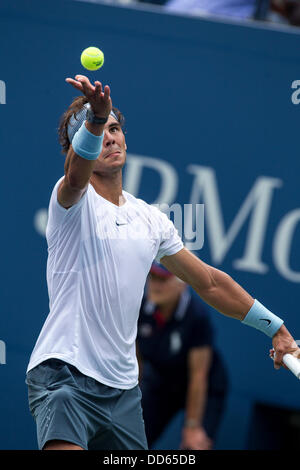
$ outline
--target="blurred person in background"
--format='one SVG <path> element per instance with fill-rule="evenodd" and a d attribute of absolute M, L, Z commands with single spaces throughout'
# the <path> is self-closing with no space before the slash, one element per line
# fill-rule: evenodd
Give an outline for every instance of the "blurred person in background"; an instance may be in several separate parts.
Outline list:
<path fill-rule="evenodd" d="M 202 16 L 211 15 L 241 19 L 249 19 L 267 21 L 277 23 L 290 24 L 296 26 L 300 26 L 300 0 L 76 0 L 92 3 L 120 5 L 124 6 L 144 3 L 153 5 L 162 6 L 171 11 L 185 13 L 191 13 Z"/>
<path fill-rule="evenodd" d="M 277 23 L 289 24 L 295 26 L 300 26 L 300 0 L 167 0 L 163 0 L 166 9 L 171 12 L 192 13 L 200 15 L 211 15 L 234 18 L 238 19 L 259 20 Z M 155 3 L 162 0 L 151 0 Z"/>
<path fill-rule="evenodd" d="M 168 424 L 178 411 L 185 409 L 185 418 L 182 432 L 181 449 L 206 450 L 212 449 L 224 409 L 227 390 L 227 373 L 220 356 L 214 346 L 214 335 L 210 319 L 201 300 L 192 295 L 187 285 L 161 265 L 155 262 L 151 267 L 145 296 L 142 303 L 138 325 L 137 346 L 137 353 L 140 369 L 140 385 L 142 393 L 142 405 L 147 439 L 150 447 L 154 444 Z"/>
<path fill-rule="evenodd" d="M 170 11 L 186 13 L 192 13 L 202 15 L 213 15 L 223 17 L 227 17 L 239 19 L 255 19 L 260 17 L 265 14 L 265 10 L 268 6 L 268 0 L 167 0 L 165 4 L 165 8 Z"/>

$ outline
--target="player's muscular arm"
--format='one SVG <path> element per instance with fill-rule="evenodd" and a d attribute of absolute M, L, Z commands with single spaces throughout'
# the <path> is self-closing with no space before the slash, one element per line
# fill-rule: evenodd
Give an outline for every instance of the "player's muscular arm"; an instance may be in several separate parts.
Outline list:
<path fill-rule="evenodd" d="M 191 285 L 203 300 L 221 313 L 235 319 L 243 321 L 248 314 L 250 310 L 255 303 L 253 298 L 238 284 L 227 274 L 206 264 L 186 249 L 184 248 L 176 254 L 171 256 L 166 256 L 161 259 L 161 263 L 169 270 L 184 281 Z M 284 354 L 291 353 L 298 357 L 299 349 L 295 341 L 285 326 L 281 323 L 281 319 L 271 313 L 271 320 L 275 325 L 279 321 L 280 327 L 272 337 L 273 346 L 276 353 L 274 364 L 274 368 L 279 368 L 282 364 Z M 255 319 L 250 322 L 250 326 L 254 326 L 264 332 L 266 332 L 256 320 L 258 315 L 258 310 L 254 315 Z M 264 314 L 269 311 L 262 306 L 264 310 Z"/>
<path fill-rule="evenodd" d="M 58 189 L 58 201 L 63 207 L 68 208 L 77 203 L 80 199 L 86 190 L 91 176 L 97 160 L 88 160 L 75 153 L 71 144 L 65 162 L 65 176 Z M 95 115 L 99 117 L 108 117 L 112 107 L 110 95 L 110 90 L 107 85 L 102 92 L 102 84 L 96 80 L 94 87 L 89 81 L 87 77 L 81 75 L 77 75 L 75 80 L 68 78 L 65 80 L 75 88 L 81 91 L 87 98 L 92 108 Z M 95 124 L 85 121 L 84 125 L 89 132 L 96 136 L 101 136 L 104 130 L 104 124 Z"/>
<path fill-rule="evenodd" d="M 162 258 L 161 263 L 170 271 L 193 287 L 193 288 L 205 302 L 223 314 L 242 321 L 254 303 L 254 299 L 238 284 L 227 274 L 203 262 L 189 251 L 185 248 L 176 254 Z"/>
<path fill-rule="evenodd" d="M 96 160 L 87 160 L 76 154 L 71 144 L 65 162 L 65 176 L 58 189 L 58 201 L 63 207 L 68 208 L 77 203 L 87 189 L 88 183 L 96 163 Z M 88 131 L 98 136 L 102 135 L 104 127 L 104 125 L 93 124 L 86 121 L 85 125 Z"/>

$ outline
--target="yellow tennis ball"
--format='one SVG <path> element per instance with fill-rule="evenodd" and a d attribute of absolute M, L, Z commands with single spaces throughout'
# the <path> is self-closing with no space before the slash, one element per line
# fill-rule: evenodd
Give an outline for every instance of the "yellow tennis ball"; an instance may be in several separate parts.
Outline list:
<path fill-rule="evenodd" d="M 81 65 L 88 70 L 93 71 L 98 69 L 101 68 L 104 62 L 104 55 L 102 51 L 98 48 L 94 47 L 89 47 L 84 50 L 83 51 L 81 55 Z"/>

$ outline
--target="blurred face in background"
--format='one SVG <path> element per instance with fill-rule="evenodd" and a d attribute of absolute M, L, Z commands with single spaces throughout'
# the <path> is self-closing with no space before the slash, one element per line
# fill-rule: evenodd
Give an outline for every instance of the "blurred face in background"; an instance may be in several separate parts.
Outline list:
<path fill-rule="evenodd" d="M 165 306 L 176 303 L 178 301 L 181 294 L 186 288 L 186 284 L 179 279 L 175 276 L 170 274 L 163 276 L 150 272 L 148 277 L 147 294 L 148 299 L 155 304 L 159 306 Z"/>

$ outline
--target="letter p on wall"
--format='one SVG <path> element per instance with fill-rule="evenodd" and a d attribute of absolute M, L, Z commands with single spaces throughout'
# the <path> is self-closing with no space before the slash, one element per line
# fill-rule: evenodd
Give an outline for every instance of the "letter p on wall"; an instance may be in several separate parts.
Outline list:
<path fill-rule="evenodd" d="M 2 364 L 6 364 L 6 345 L 4 341 L 0 340 L 0 365 Z"/>
<path fill-rule="evenodd" d="M 6 85 L 4 81 L 2 80 L 0 80 L 0 104 L 6 104 Z"/>

